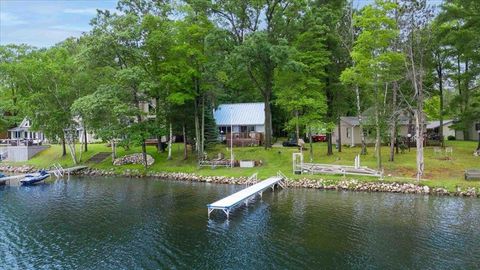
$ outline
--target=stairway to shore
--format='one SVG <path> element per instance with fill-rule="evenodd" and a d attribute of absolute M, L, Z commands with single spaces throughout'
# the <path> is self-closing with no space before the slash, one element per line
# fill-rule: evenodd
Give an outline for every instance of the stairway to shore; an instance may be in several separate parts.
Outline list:
<path fill-rule="evenodd" d="M 99 152 L 86 161 L 88 163 L 92 163 L 97 164 L 101 162 L 111 155 L 111 153 L 107 152 Z"/>

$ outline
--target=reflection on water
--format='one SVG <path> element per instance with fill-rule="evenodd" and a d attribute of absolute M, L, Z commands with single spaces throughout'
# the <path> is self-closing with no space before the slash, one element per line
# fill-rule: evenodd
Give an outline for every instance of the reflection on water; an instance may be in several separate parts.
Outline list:
<path fill-rule="evenodd" d="M 74 178 L 69 181 L 60 181 L 32 187 L 0 187 L 0 268 L 11 269 L 159 269 L 317 269 L 321 268 L 394 269 L 480 269 L 480 200 L 474 199 L 375 193 L 331 192 L 301 189 L 264 193 L 263 199 L 239 208 L 231 214 L 230 220 L 226 220 L 221 211 L 215 212 L 208 221 L 206 205 L 241 188 L 237 186 L 138 179 L 98 178 Z"/>

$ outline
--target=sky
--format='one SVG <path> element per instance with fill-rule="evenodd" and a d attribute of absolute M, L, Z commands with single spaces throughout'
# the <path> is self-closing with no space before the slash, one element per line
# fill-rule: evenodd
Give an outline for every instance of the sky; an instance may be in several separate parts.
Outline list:
<path fill-rule="evenodd" d="M 107 9 L 114 10 L 118 0 L 0 0 L 0 45 L 13 43 L 18 44 L 24 43 L 39 47 L 51 46 L 71 36 L 78 37 L 84 32 L 88 32 L 91 28 L 89 23 L 96 13 L 96 9 Z"/>
<path fill-rule="evenodd" d="M 81 36 L 83 32 L 88 32 L 91 28 L 89 23 L 96 13 L 96 9 L 105 9 L 114 10 L 117 4 L 117 0 L 0 0 L 0 45 L 11 44 L 20 44 L 24 43 L 38 47 L 46 47 L 51 46 L 70 37 L 77 37 Z M 372 2 L 374 0 L 354 0 L 354 7 L 361 7 Z M 439 0 L 429 0 L 432 1 L 441 1 Z"/>

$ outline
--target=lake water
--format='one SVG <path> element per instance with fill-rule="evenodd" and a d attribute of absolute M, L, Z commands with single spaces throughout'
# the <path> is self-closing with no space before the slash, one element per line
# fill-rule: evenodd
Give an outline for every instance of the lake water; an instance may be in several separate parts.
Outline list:
<path fill-rule="evenodd" d="M 244 187 L 240 186 L 139 179 L 109 178 L 74 178 L 69 180 L 29 187 L 14 186 L 0 187 L 0 269 L 333 269 L 480 269 L 480 199 L 375 193 L 338 192 L 300 189 L 293 189 L 264 193 L 263 201 L 257 200 L 248 207 L 239 207 L 227 221 L 220 211 L 208 221 L 206 205 Z"/>

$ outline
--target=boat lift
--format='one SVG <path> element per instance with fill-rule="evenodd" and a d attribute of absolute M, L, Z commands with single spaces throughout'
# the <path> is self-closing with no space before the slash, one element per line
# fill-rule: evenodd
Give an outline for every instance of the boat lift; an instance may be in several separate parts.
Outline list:
<path fill-rule="evenodd" d="M 349 175 L 354 175 L 371 176 L 378 177 L 383 180 L 383 171 L 379 171 L 371 169 L 365 166 L 361 166 L 360 154 L 356 156 L 354 166 L 342 165 L 327 164 L 311 163 L 304 163 L 303 153 L 293 153 L 292 159 L 293 159 L 292 163 L 293 173 L 296 174 L 339 174 L 344 176 Z"/>

